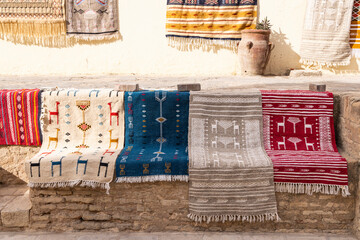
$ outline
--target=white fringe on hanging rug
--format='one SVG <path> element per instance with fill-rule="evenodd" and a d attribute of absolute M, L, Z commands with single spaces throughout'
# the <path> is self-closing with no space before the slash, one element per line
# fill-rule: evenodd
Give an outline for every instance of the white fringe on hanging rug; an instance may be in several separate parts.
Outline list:
<path fill-rule="evenodd" d="M 109 194 L 110 187 L 110 183 L 101 183 L 93 181 L 75 180 L 73 181 L 61 182 L 41 183 L 28 183 L 28 186 L 31 188 L 56 188 L 75 187 L 75 186 L 88 187 L 97 188 L 106 189 L 106 193 Z"/>
<path fill-rule="evenodd" d="M 167 37 L 168 45 L 181 51 L 190 51 L 193 49 L 201 49 L 204 51 L 215 51 L 221 48 L 224 49 L 228 49 L 232 51 L 233 52 L 237 52 L 240 39 L 238 40 L 227 40 L 215 39 L 193 38 L 189 38 L 170 36 L 171 37 Z"/>
<path fill-rule="evenodd" d="M 177 181 L 188 182 L 188 176 L 186 175 L 151 175 L 153 176 L 149 176 L 129 177 L 120 177 L 116 178 L 116 183 L 135 183 L 150 182 L 165 181 L 169 182 L 173 181 Z"/>
<path fill-rule="evenodd" d="M 191 213 L 189 215 L 188 213 L 188 218 L 198 223 L 202 223 L 203 222 L 207 223 L 214 222 L 221 222 L 223 223 L 233 221 L 238 221 L 254 223 L 254 222 L 275 221 L 281 221 L 277 213 L 273 213 L 257 215 L 214 215 L 210 216 L 204 215 L 198 215 Z"/>
<path fill-rule="evenodd" d="M 348 186 L 337 185 L 319 184 L 315 184 L 295 183 L 275 183 L 275 186 L 276 192 L 283 192 L 297 194 L 304 194 L 311 195 L 314 193 L 319 193 L 331 195 L 337 195 L 341 193 L 343 197 L 350 196 L 350 192 L 349 191 Z"/>

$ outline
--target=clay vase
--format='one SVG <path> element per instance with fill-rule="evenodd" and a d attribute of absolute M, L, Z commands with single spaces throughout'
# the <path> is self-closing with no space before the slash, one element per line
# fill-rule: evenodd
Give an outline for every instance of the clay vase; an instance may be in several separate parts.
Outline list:
<path fill-rule="evenodd" d="M 240 42 L 238 49 L 238 54 L 240 59 L 241 71 L 243 75 L 263 75 L 267 64 L 269 60 L 271 51 L 273 50 L 274 46 L 273 44 L 269 42 L 270 30 L 247 29 L 241 31 L 242 35 L 242 39 Z"/>

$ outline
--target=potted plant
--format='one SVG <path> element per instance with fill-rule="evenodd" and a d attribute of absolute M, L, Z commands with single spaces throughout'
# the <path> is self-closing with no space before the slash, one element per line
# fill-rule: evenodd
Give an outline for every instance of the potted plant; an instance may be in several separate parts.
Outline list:
<path fill-rule="evenodd" d="M 247 75 L 263 75 L 267 64 L 269 60 L 271 51 L 273 50 L 274 46 L 269 40 L 271 26 L 270 22 L 266 17 L 264 20 L 257 24 L 256 29 L 247 29 L 241 31 L 242 35 L 242 39 L 239 45 L 238 52 L 239 55 L 242 74 Z"/>

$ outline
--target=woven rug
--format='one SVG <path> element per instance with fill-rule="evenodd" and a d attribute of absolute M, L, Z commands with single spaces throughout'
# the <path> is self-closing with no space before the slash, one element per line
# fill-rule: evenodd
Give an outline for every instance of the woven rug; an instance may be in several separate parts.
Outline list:
<path fill-rule="evenodd" d="M 66 0 L 66 7 L 67 13 L 66 17 L 67 27 L 67 35 L 78 40 L 93 40 L 97 41 L 102 40 L 115 40 L 120 38 L 119 28 L 118 5 L 118 0 Z"/>
<path fill-rule="evenodd" d="M 117 182 L 142 182 L 165 181 L 188 181 L 188 157 L 187 150 L 188 116 L 189 92 L 156 91 L 142 91 L 140 92 L 125 92 L 125 121 L 126 125 L 125 142 L 125 147 L 117 159 L 116 164 L 116 170 Z"/>
<path fill-rule="evenodd" d="M 57 46 L 64 45 L 66 40 L 65 38 L 66 30 L 65 19 L 64 0 L 2 0 L 0 3 L 0 38 L 17 43 L 28 44 L 34 44 L 46 46 Z"/>
<path fill-rule="evenodd" d="M 264 130 L 264 138 L 265 148 L 274 165 L 274 174 L 276 190 L 280 192 L 301 193 L 311 194 L 314 192 L 318 192 L 326 194 L 337 194 L 341 191 L 344 196 L 349 195 L 348 184 L 347 161 L 338 153 L 335 141 L 333 113 L 333 94 L 328 92 L 292 91 L 272 91 L 262 90 Z"/>
<path fill-rule="evenodd" d="M 215 46 L 220 46 L 232 49 L 237 49 L 238 44 L 241 39 L 241 35 L 240 31 L 244 29 L 253 29 L 256 27 L 257 15 L 257 0 L 167 0 L 167 12 L 166 35 L 170 46 L 183 50 L 187 50 L 193 47 L 198 48 L 209 48 Z"/>
<path fill-rule="evenodd" d="M 251 222 L 269 220 L 278 220 L 277 209 L 273 179 L 273 166 L 263 147 L 262 136 L 262 120 L 261 97 L 259 93 L 225 94 L 211 94 L 191 93 L 190 100 L 189 129 L 189 156 L 190 160 L 189 173 L 189 218 L 197 222 L 203 222 L 247 221 Z"/>
<path fill-rule="evenodd" d="M 353 10 L 352 15 L 351 27 L 350 32 L 350 45 L 352 49 L 352 55 L 356 57 L 356 58 L 360 58 L 360 0 L 354 0 Z"/>
<path fill-rule="evenodd" d="M 300 62 L 307 65 L 316 65 L 332 67 L 350 65 L 351 51 L 349 43 L 349 35 L 353 1 L 355 0 L 309 0 L 307 7 L 300 51 L 301 58 Z"/>
<path fill-rule="evenodd" d="M 0 90 L 0 109 L 1 113 L 0 122 L 0 145 L 18 145 L 37 146 L 41 144 L 41 136 L 39 119 L 41 108 L 40 89 L 21 89 L 19 90 Z"/>
<path fill-rule="evenodd" d="M 39 153 L 35 155 L 32 159 L 26 161 L 26 171 L 29 178 L 29 187 L 62 187 L 78 185 L 105 188 L 109 190 L 109 183 L 113 180 L 115 161 L 123 146 L 124 125 L 123 120 L 123 93 L 117 91 L 104 89 L 98 90 L 82 90 L 66 89 L 64 90 L 43 92 L 42 97 L 43 103 L 41 119 L 43 126 L 43 142 Z"/>

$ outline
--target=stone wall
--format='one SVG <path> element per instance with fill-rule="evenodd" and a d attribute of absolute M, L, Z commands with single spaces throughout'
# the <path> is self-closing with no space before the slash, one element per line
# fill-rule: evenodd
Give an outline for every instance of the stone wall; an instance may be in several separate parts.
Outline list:
<path fill-rule="evenodd" d="M 39 231 L 87 231 L 91 230 L 104 231 L 160 231 L 253 231 L 276 232 L 322 232 L 343 233 L 351 231 L 355 212 L 355 190 L 354 178 L 358 171 L 351 171 L 350 176 L 351 182 L 350 186 L 351 196 L 345 198 L 341 196 L 315 194 L 311 196 L 282 193 L 276 193 L 281 222 L 251 223 L 234 222 L 226 223 L 196 224 L 187 218 L 188 210 L 188 184 L 183 182 L 166 182 L 131 184 L 111 184 L 110 195 L 106 194 L 104 190 L 87 188 L 45 189 L 35 189 L 31 190 L 32 209 L 30 213 L 31 224 L 30 228 Z M 354 168 L 354 162 L 349 165 Z"/>
<path fill-rule="evenodd" d="M 335 120 L 337 144 L 339 148 L 346 152 L 353 160 L 360 164 L 360 93 L 345 93 L 343 94 L 337 94 L 335 98 L 336 109 L 335 114 L 336 117 Z M 358 189 L 356 198 L 356 203 L 354 225 L 354 231 L 360 239 L 360 190 Z M 360 181 L 357 185 L 360 186 Z"/>
<path fill-rule="evenodd" d="M 25 160 L 29 159 L 33 156 L 39 151 L 40 147 L 16 146 L 0 146 L 0 184 L 14 185 L 15 184 L 23 184 L 28 181 L 25 171 L 25 163 L 24 165 Z"/>

